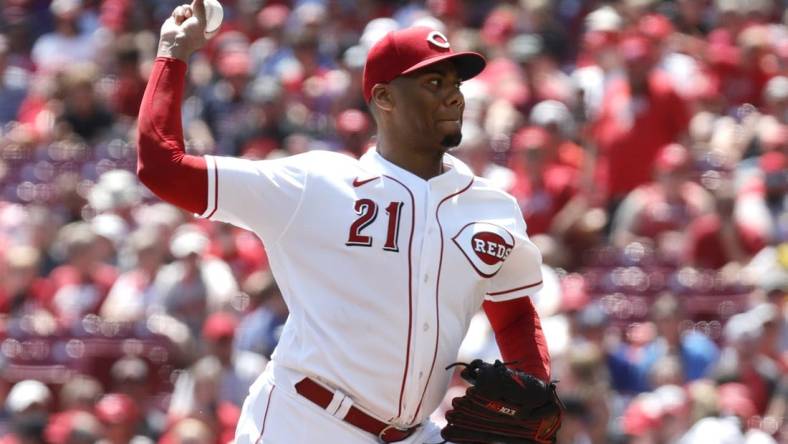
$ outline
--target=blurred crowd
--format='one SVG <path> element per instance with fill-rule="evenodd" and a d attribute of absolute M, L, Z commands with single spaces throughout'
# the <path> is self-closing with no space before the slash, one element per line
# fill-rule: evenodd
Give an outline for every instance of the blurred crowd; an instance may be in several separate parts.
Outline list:
<path fill-rule="evenodd" d="M 373 143 L 374 125 L 361 95 L 361 74 L 367 50 L 389 30 L 416 25 L 432 26 L 447 35 L 455 50 L 478 50 L 489 59 L 485 72 L 462 85 L 466 103 L 463 142 L 451 153 L 519 200 L 531 237 L 543 253 L 545 288 L 535 297 L 566 409 L 559 444 L 787 443 L 788 365 L 788 16 L 785 0 L 537 0 L 481 1 L 459 0 L 223 0 L 225 19 L 220 31 L 191 62 L 183 108 L 184 135 L 189 152 L 271 159 L 319 149 L 359 156 Z M 0 2 L 0 443 L 230 443 L 247 387 L 266 365 L 288 314 L 260 241 L 251 233 L 223 224 L 205 222 L 157 200 L 136 179 L 136 116 L 156 49 L 159 26 L 180 2 L 172 0 L 8 0 Z M 472 321 L 460 359 L 495 358 L 498 352 L 483 314 Z M 446 399 L 465 389 L 459 378 Z"/>

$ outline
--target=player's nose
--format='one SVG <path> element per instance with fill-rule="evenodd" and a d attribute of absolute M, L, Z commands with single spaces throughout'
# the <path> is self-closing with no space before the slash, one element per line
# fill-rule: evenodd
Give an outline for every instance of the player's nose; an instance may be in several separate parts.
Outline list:
<path fill-rule="evenodd" d="M 453 108 L 455 107 L 461 110 L 464 108 L 464 96 L 461 91 L 459 87 L 456 87 L 451 89 L 451 90 L 447 96 L 446 101 L 446 105 Z"/>

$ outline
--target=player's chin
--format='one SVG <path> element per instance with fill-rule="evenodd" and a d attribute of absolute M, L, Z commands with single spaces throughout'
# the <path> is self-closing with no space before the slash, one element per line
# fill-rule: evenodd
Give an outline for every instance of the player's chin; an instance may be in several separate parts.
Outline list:
<path fill-rule="evenodd" d="M 446 135 L 441 141 L 441 146 L 447 149 L 455 147 L 459 145 L 461 141 L 462 137 L 462 133 L 455 133 L 457 134 Z"/>
<path fill-rule="evenodd" d="M 445 134 L 441 140 L 441 146 L 447 149 L 452 148 L 457 146 L 461 143 L 462 137 L 462 133 L 459 127 L 456 131 L 452 131 Z"/>

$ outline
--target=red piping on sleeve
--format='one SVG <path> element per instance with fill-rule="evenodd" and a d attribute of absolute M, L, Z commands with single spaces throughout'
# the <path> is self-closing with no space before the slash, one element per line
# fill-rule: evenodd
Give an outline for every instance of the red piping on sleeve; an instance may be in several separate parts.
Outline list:
<path fill-rule="evenodd" d="M 215 213 L 218 207 L 219 191 L 219 187 L 218 170 L 215 157 L 212 157 L 211 160 L 213 164 L 214 185 L 213 187 L 214 191 L 214 195 L 213 206 L 210 211 L 205 217 L 206 219 L 210 219 Z M 209 208 L 206 208 L 205 212 L 208 212 Z"/>
<path fill-rule="evenodd" d="M 500 302 L 484 301 L 483 307 L 493 329 L 498 347 L 505 362 L 518 361 L 513 367 L 530 374 L 546 382 L 550 380 L 550 358 L 539 317 L 529 297 L 522 297 L 516 299 Z"/>
<path fill-rule="evenodd" d="M 537 286 L 542 284 L 542 280 L 538 281 L 538 282 L 515 288 L 507 290 L 495 292 L 487 293 L 490 296 L 496 296 L 509 293 Z"/>
<path fill-rule="evenodd" d="M 183 98 L 187 65 L 181 60 L 160 57 L 155 60 L 150 78 L 145 91 L 138 118 L 138 158 L 137 173 L 141 182 L 160 198 L 170 203 L 193 213 L 201 214 L 206 210 L 208 186 L 206 161 L 203 157 L 186 154 L 183 138 L 181 115 L 181 105 Z"/>

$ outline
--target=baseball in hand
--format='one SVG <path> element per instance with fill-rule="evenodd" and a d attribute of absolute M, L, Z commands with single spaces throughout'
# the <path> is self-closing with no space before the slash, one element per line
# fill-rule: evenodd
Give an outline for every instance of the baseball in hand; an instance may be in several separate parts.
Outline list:
<path fill-rule="evenodd" d="M 205 33 L 210 34 L 218 30 L 223 20 L 223 9 L 218 0 L 204 0 L 206 16 L 206 24 Z"/>

